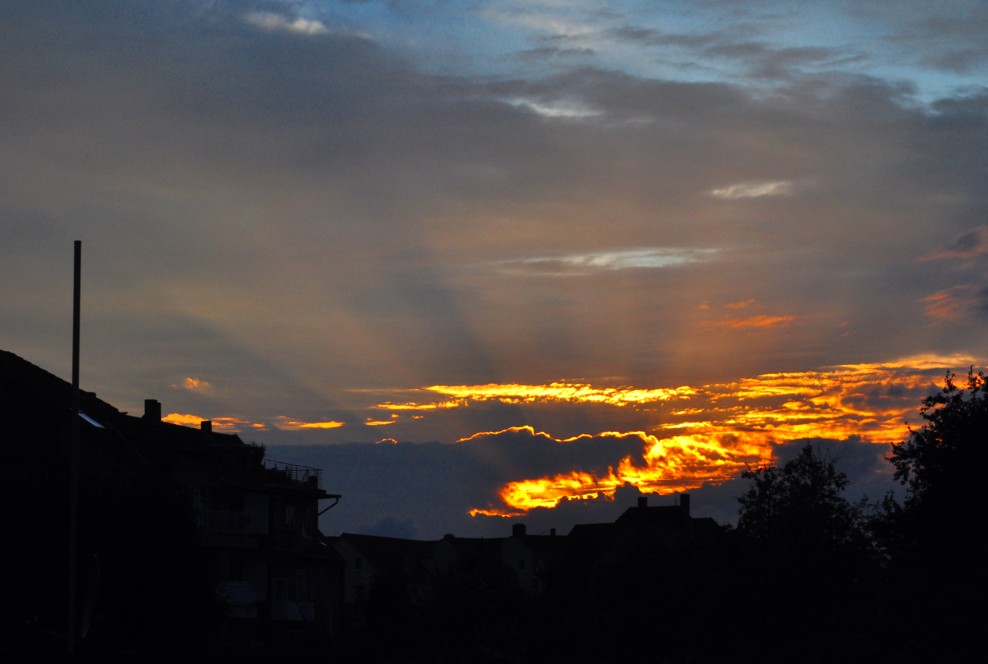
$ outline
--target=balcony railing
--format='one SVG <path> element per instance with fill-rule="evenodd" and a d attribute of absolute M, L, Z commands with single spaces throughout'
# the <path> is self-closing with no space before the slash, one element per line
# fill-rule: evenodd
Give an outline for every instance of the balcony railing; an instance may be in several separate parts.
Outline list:
<path fill-rule="evenodd" d="M 307 485 L 315 488 L 322 489 L 322 470 L 318 468 L 289 463 L 268 459 L 264 459 L 263 463 L 265 468 L 275 471 L 282 474 L 292 481 Z"/>

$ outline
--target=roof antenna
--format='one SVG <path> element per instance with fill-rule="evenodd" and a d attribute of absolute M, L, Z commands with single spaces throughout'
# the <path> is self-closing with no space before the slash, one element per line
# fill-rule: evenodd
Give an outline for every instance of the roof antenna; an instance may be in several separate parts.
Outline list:
<path fill-rule="evenodd" d="M 79 381 L 80 315 L 81 273 L 81 241 L 75 240 L 74 245 L 73 333 L 72 346 L 72 392 L 71 399 L 72 421 L 70 429 L 70 473 L 69 566 L 67 652 L 70 656 L 75 654 L 78 626 L 77 588 L 78 584 L 78 510 L 79 488 L 79 424 L 80 404 Z"/>

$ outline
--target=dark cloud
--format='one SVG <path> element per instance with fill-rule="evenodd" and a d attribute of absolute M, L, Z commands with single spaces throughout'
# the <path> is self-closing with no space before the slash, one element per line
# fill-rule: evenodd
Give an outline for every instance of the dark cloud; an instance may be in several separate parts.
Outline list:
<path fill-rule="evenodd" d="M 969 259 L 978 257 L 988 254 L 988 226 L 983 225 L 962 233 L 954 238 L 941 249 L 933 252 L 924 258 L 931 259 Z"/>
<path fill-rule="evenodd" d="M 512 473 L 531 473 L 552 468 L 563 469 L 587 455 L 593 463 L 601 453 L 586 446 L 574 453 L 572 443 L 560 444 L 536 437 L 525 440 L 504 437 L 467 444 L 397 444 L 288 447 L 268 450 L 324 469 L 323 481 L 328 491 L 343 494 L 342 502 L 323 516 L 321 526 L 326 533 L 359 532 L 424 539 L 437 538 L 450 531 L 463 536 L 507 536 L 511 522 L 523 521 L 532 533 L 546 533 L 553 528 L 565 535 L 575 524 L 610 522 L 645 494 L 651 505 L 673 504 L 677 497 L 648 495 L 631 486 L 620 487 L 613 496 L 582 500 L 564 500 L 554 509 L 537 508 L 513 518 L 468 516 L 468 510 L 495 502 L 496 488 L 520 476 Z M 813 444 L 849 478 L 846 497 L 854 503 L 865 497 L 875 502 L 899 486 L 892 481 L 892 466 L 885 459 L 891 448 L 853 439 L 843 440 L 796 440 L 776 447 L 778 464 L 794 458 L 805 444 Z M 693 516 L 708 516 L 725 525 L 737 521 L 738 497 L 747 490 L 748 481 L 739 478 L 690 490 Z M 612 451 L 613 457 L 634 450 Z"/>
<path fill-rule="evenodd" d="M 278 459 L 288 456 L 298 463 L 323 468 L 323 485 L 329 492 L 343 494 L 342 503 L 324 516 L 323 527 L 329 531 L 367 532 L 371 529 L 409 532 L 413 526 L 417 537 L 441 536 L 445 532 L 494 534 L 504 519 L 471 518 L 468 513 L 473 508 L 504 507 L 496 492 L 509 481 L 576 470 L 603 472 L 628 455 L 640 460 L 644 445 L 639 438 L 588 438 L 562 443 L 545 435 L 521 431 L 480 437 L 465 443 L 396 443 L 307 446 L 280 446 L 269 450 L 268 455 Z M 601 503 L 607 509 L 616 501 L 606 500 Z M 586 507 L 573 506 L 588 515 Z M 566 518 L 557 518 L 561 528 Z"/>
<path fill-rule="evenodd" d="M 890 445 L 878 445 L 855 438 L 841 441 L 822 439 L 799 440 L 789 442 L 776 448 L 777 464 L 782 465 L 798 456 L 801 449 L 807 445 L 813 446 L 818 454 L 826 460 L 833 461 L 837 469 L 846 474 L 849 483 L 846 497 L 853 502 L 865 497 L 874 500 L 879 500 L 896 485 L 892 479 L 894 468 L 887 460 L 892 450 Z"/>
<path fill-rule="evenodd" d="M 640 465 L 643 459 L 645 441 L 638 437 L 619 438 L 585 435 L 572 440 L 559 440 L 545 433 L 524 429 L 487 435 L 480 434 L 461 444 L 469 448 L 470 453 L 487 460 L 496 467 L 504 470 L 503 483 L 523 477 L 539 477 L 579 470 L 596 474 L 602 474 L 625 458 L 630 457 Z"/>

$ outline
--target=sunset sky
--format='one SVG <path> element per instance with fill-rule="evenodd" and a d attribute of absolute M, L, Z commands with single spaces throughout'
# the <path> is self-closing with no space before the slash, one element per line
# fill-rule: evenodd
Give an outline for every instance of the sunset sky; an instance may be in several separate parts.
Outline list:
<path fill-rule="evenodd" d="M 51 2 L 4 0 L 0 10 L 0 346 L 66 379 L 71 375 L 72 242 L 83 241 L 82 386 L 131 414 L 156 397 L 170 421 L 197 426 L 200 420 L 268 446 L 268 457 L 325 467 L 327 489 L 345 497 L 321 522 L 328 535 L 344 530 L 419 537 L 511 531 L 503 516 L 559 528 L 618 513 L 638 495 L 692 491 L 696 508 L 719 519 L 733 519 L 740 471 L 787 457 L 804 440 L 820 440 L 872 494 L 888 484 L 885 443 L 904 439 L 924 396 L 941 385 L 945 372 L 985 366 L 988 347 L 988 7 L 980 0 L 792 3 L 771 1 L 406 0 L 284 1 L 208 0 Z"/>

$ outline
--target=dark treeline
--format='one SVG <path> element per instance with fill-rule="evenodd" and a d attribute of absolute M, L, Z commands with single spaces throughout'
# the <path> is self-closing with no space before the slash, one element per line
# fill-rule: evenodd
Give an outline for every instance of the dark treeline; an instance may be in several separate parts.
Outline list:
<path fill-rule="evenodd" d="M 785 465 L 749 471 L 750 488 L 739 500 L 739 524 L 709 537 L 672 537 L 662 530 L 629 528 L 606 537 L 569 538 L 566 547 L 542 569 L 542 592 L 532 595 L 521 592 L 511 570 L 493 558 L 465 559 L 435 582 L 435 591 L 414 601 L 400 572 L 381 578 L 369 594 L 369 620 L 348 651 L 354 661 L 515 662 L 538 661 L 601 662 L 643 659 L 656 662 L 871 662 L 983 661 L 984 647 L 979 636 L 985 598 L 985 559 L 976 507 L 981 501 L 979 476 L 987 466 L 988 397 L 983 374 L 970 372 L 962 388 L 948 374 L 943 391 L 925 398 L 921 412 L 926 424 L 892 449 L 889 460 L 907 491 L 901 505 L 891 497 L 851 504 L 843 495 L 848 479 L 820 449 L 809 446 Z"/>

